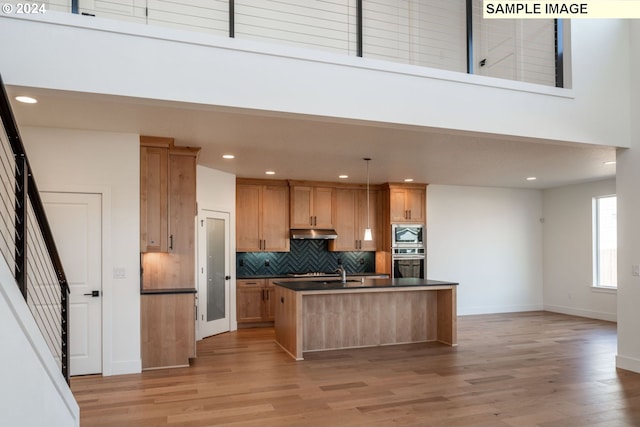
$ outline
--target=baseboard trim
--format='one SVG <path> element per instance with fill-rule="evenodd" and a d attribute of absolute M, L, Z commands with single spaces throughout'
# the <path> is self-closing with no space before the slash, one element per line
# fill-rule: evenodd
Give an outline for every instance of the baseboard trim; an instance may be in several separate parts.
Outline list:
<path fill-rule="evenodd" d="M 619 355 L 616 355 L 616 367 L 620 369 L 625 369 L 623 370 L 631 371 L 636 373 L 640 373 L 640 359 L 637 359 Z"/>
<path fill-rule="evenodd" d="M 545 309 L 542 305 L 525 305 L 523 306 L 504 306 L 482 307 L 462 307 L 458 306 L 457 311 L 459 316 L 468 315 L 492 314 L 503 313 L 523 312 L 536 311 L 540 311 Z"/>
<path fill-rule="evenodd" d="M 582 309 L 564 306 L 554 305 L 544 305 L 544 310 L 552 312 L 577 316 L 613 322 L 617 322 L 617 313 L 608 313 Z"/>
<path fill-rule="evenodd" d="M 142 365 L 141 360 L 132 360 L 130 361 L 113 361 L 111 364 L 111 368 L 109 372 L 103 372 L 103 376 L 122 375 L 142 372 Z"/>

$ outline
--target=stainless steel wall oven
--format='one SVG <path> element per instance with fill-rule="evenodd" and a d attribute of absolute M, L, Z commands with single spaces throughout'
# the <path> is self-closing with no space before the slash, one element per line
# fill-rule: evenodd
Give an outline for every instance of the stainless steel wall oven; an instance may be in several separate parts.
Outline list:
<path fill-rule="evenodd" d="M 425 278 L 425 258 L 424 235 L 424 226 L 421 224 L 392 224 L 392 278 Z"/>
<path fill-rule="evenodd" d="M 392 255 L 392 274 L 393 278 L 425 278 L 425 257 L 424 252 L 421 254 L 396 254 L 395 251 Z"/>

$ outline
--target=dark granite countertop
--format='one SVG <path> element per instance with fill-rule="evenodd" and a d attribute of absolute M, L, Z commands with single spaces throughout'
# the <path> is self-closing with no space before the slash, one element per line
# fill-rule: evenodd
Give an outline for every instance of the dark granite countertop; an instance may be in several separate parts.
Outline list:
<path fill-rule="evenodd" d="M 459 284 L 454 282 L 412 278 L 390 279 L 370 279 L 363 281 L 357 280 L 353 280 L 343 283 L 339 280 L 329 278 L 325 281 L 306 281 L 303 279 L 294 281 L 274 282 L 275 284 L 294 291 L 338 290 L 376 288 L 374 289 L 387 288 L 417 287 L 432 286 L 456 286 Z"/>
<path fill-rule="evenodd" d="M 331 280 L 331 278 L 336 278 L 341 277 L 336 273 L 334 274 L 328 274 L 320 276 L 295 277 L 291 275 L 287 274 L 261 275 L 255 275 L 247 276 L 239 275 L 235 277 L 238 279 L 262 279 L 264 278 L 269 279 L 288 278 L 286 279 L 293 278 L 299 279 L 302 281 L 309 277 L 314 278 L 317 280 L 325 277 Z M 388 274 L 377 273 L 373 272 L 368 272 L 364 273 L 348 273 L 346 277 L 375 276 L 383 276 Z"/>

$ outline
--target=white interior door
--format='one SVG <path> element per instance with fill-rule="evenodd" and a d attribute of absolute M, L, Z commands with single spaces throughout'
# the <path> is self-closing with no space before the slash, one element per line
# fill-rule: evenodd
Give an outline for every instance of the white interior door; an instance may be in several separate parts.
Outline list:
<path fill-rule="evenodd" d="M 101 195 L 81 193 L 58 193 L 42 192 L 41 195 L 70 289 L 69 330 L 70 340 L 69 351 L 71 375 L 93 374 L 102 372 L 102 330 L 101 323 L 102 315 L 101 296 L 102 292 L 101 241 Z"/>
<path fill-rule="evenodd" d="M 198 315 L 198 335 L 199 339 L 224 332 L 230 331 L 230 288 L 229 213 L 203 210 L 199 218 L 199 264 Z"/>

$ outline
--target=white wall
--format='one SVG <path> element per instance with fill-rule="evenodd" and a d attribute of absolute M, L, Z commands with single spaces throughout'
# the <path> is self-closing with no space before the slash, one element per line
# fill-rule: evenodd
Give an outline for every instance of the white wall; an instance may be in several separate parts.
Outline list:
<path fill-rule="evenodd" d="M 124 22 L 52 12 L 42 15 L 0 15 L 0 39 L 13 41 L 0 44 L 0 58 L 9 58 L 1 64 L 5 84 L 195 103 L 200 104 L 401 124 L 578 142 L 629 146 L 628 23 L 624 20 L 584 20 L 571 24 L 572 58 L 574 72 L 573 89 L 561 89 L 409 65 L 268 44 L 249 40 L 233 39 Z"/>
<path fill-rule="evenodd" d="M 542 223 L 542 191 L 493 188 L 436 185 L 429 185 L 427 189 L 427 275 L 430 279 L 460 282 L 458 290 L 458 311 L 459 315 L 472 314 L 538 310 L 542 309 Z"/>
<path fill-rule="evenodd" d="M 198 165 L 196 169 L 197 177 L 197 200 L 199 209 L 217 210 L 231 213 L 235 218 L 236 202 L 235 204 L 236 186 L 236 175 L 224 172 Z"/>
<path fill-rule="evenodd" d="M 612 179 L 545 190 L 543 194 L 544 240 L 544 306 L 545 310 L 611 321 L 615 321 L 617 309 L 616 304 L 617 296 L 615 290 L 593 289 L 592 197 L 616 194 L 616 181 Z"/>
<path fill-rule="evenodd" d="M 640 119 L 640 67 L 640 20 L 630 20 L 631 30 L 630 56 L 632 81 L 630 86 L 632 117 L 637 118 L 631 124 L 632 138 L 632 148 L 627 150 L 619 150 L 617 156 L 617 174 L 616 178 L 618 209 L 618 352 L 616 363 L 618 367 L 640 372 L 640 341 L 637 334 L 640 329 L 640 316 L 637 304 L 640 299 L 640 277 L 631 275 L 631 266 L 640 264 L 640 185 Z"/>
<path fill-rule="evenodd" d="M 0 422 L 3 426 L 32 427 L 48 426 L 71 427 L 80 425 L 79 408 L 37 325 L 6 263 L 0 259 L 0 349 L 0 376 L 3 385 L 0 389 Z"/>
<path fill-rule="evenodd" d="M 196 170 L 197 176 L 197 188 L 198 220 L 206 218 L 206 211 L 228 212 L 230 217 L 230 236 L 229 240 L 230 264 L 230 273 L 231 279 L 229 284 L 230 310 L 230 330 L 237 330 L 236 307 L 236 224 L 235 220 L 236 206 L 236 176 L 231 174 L 198 165 Z M 198 233 L 198 263 L 204 262 L 202 257 L 206 252 L 206 247 L 201 240 L 205 237 Z M 198 289 L 206 285 L 206 278 L 198 272 Z"/>
<path fill-rule="evenodd" d="M 21 127 L 21 133 L 38 187 L 42 191 L 61 191 L 102 193 L 103 243 L 102 265 L 103 269 L 103 375 L 141 372 L 140 347 L 139 230 L 139 136 L 132 134 L 47 128 Z M 127 276 L 123 279 L 114 279 L 114 268 L 123 268 Z"/>

